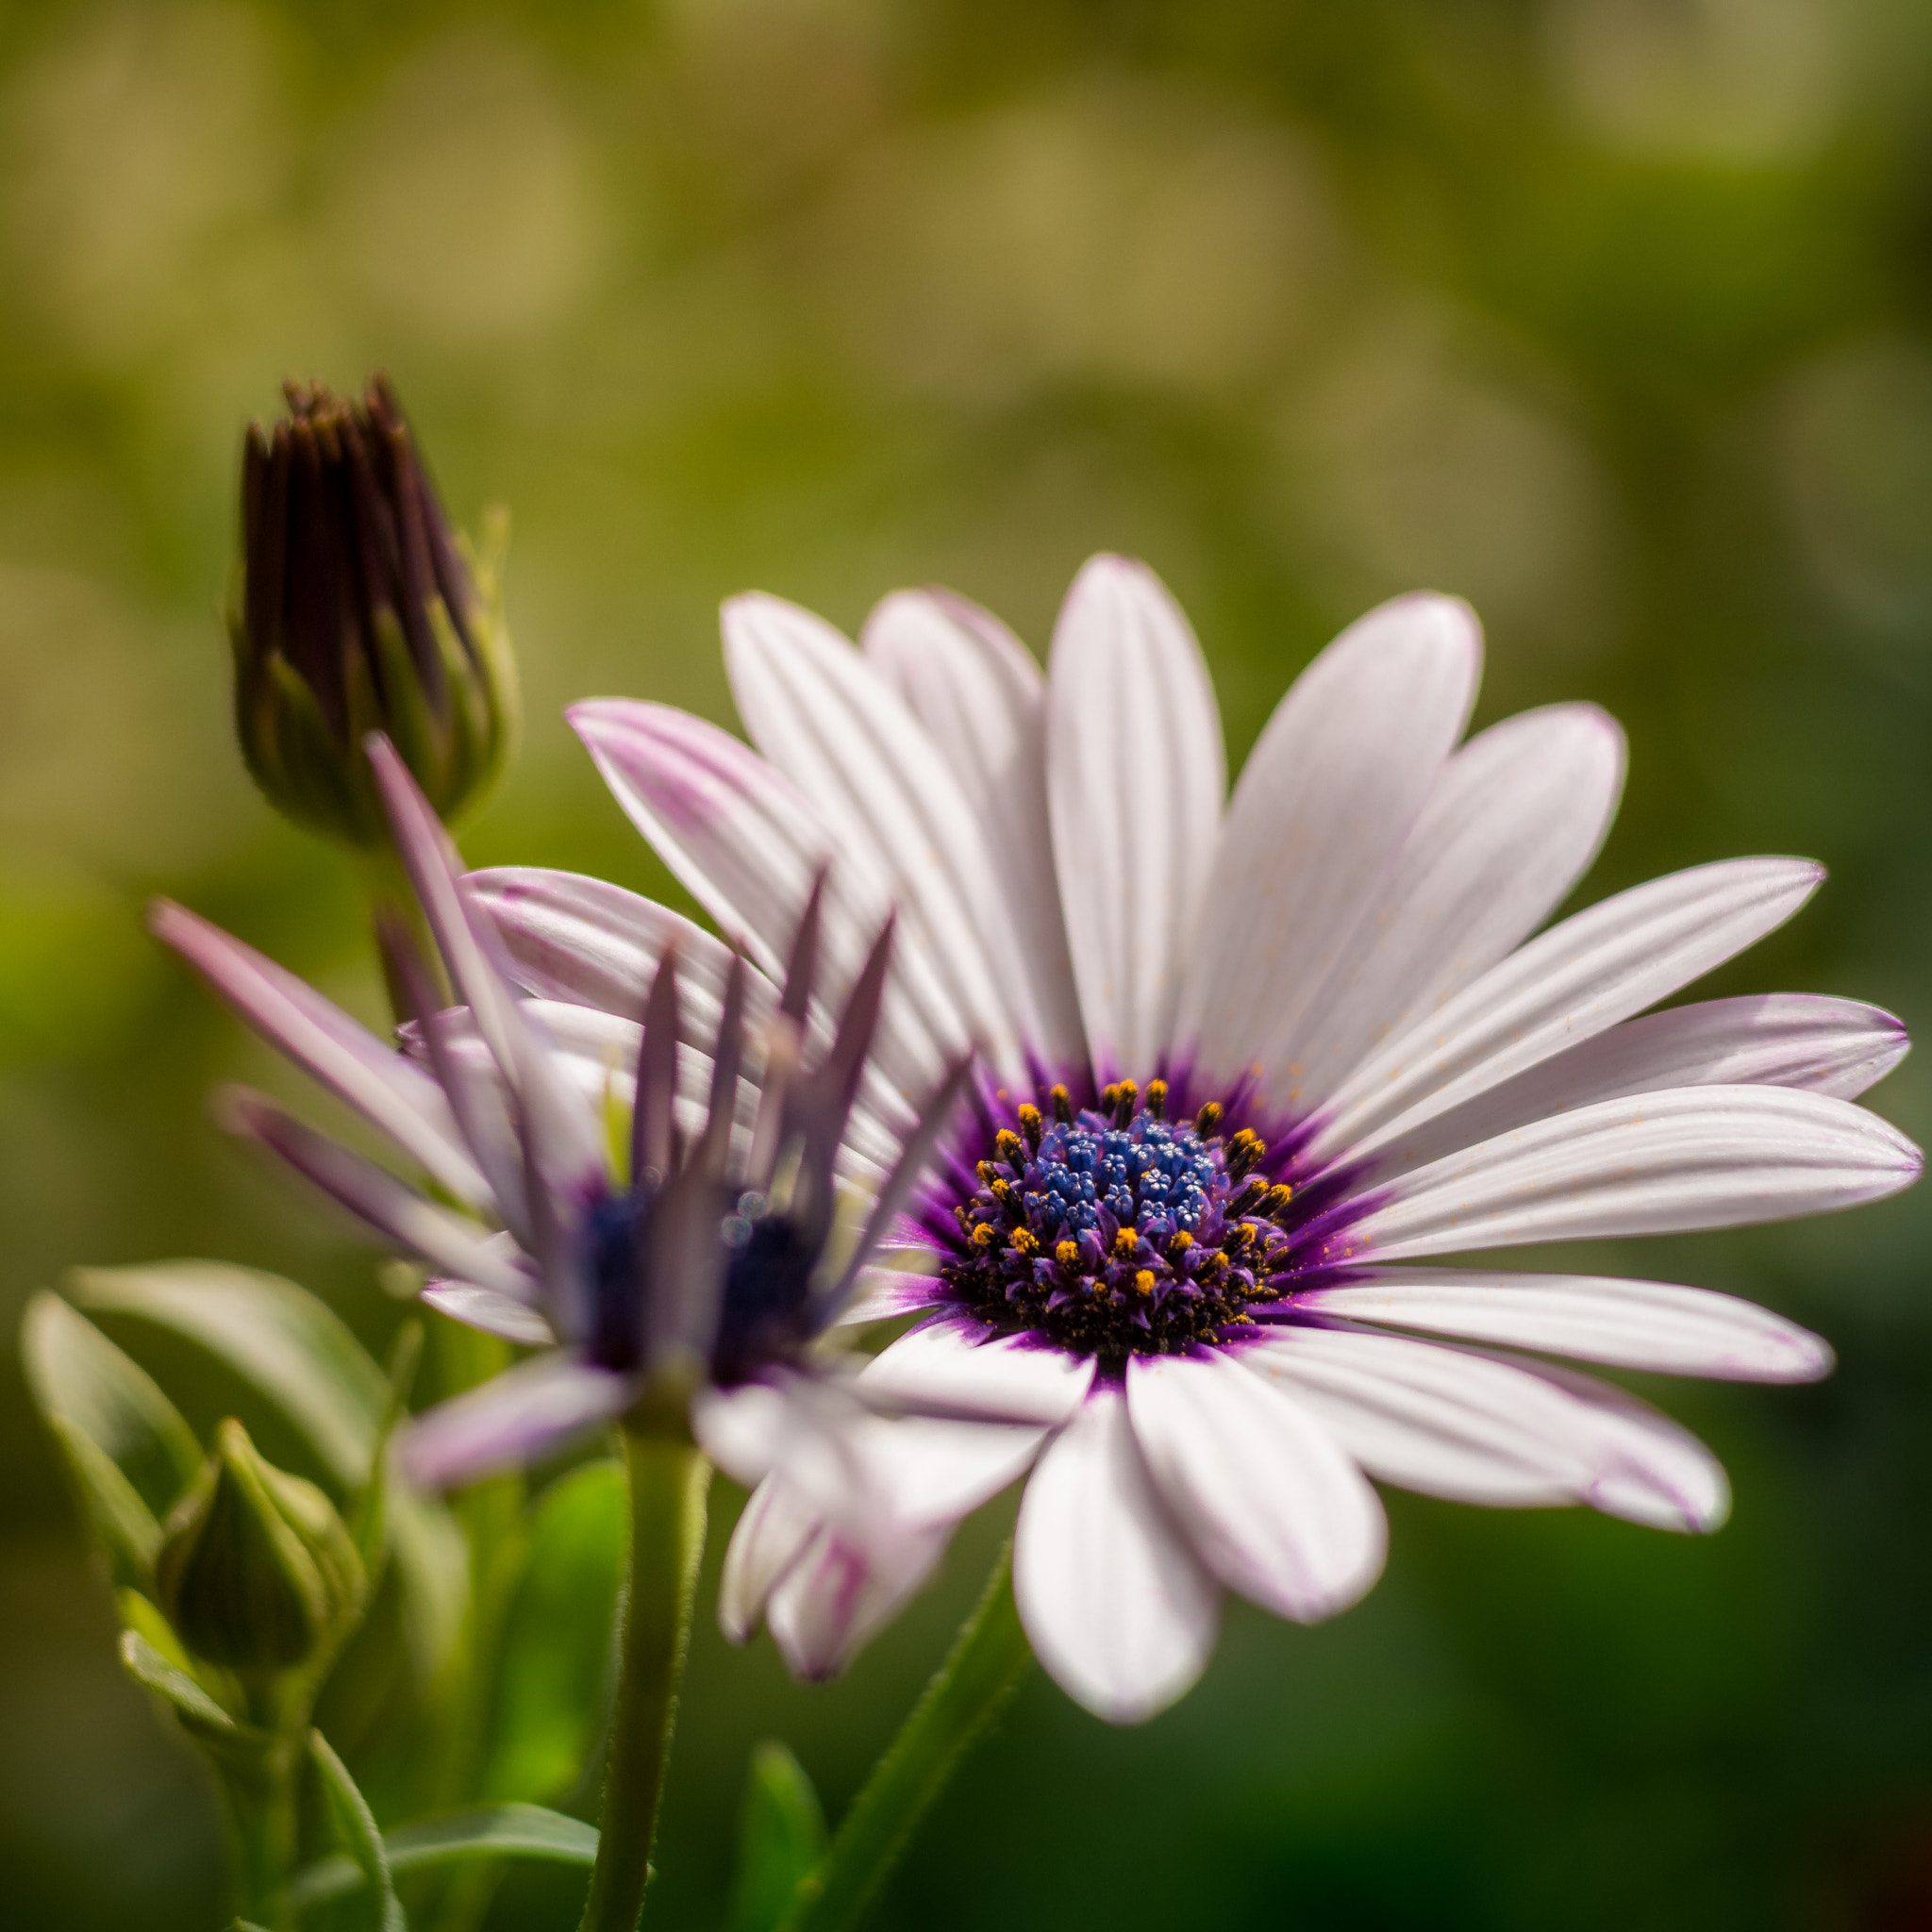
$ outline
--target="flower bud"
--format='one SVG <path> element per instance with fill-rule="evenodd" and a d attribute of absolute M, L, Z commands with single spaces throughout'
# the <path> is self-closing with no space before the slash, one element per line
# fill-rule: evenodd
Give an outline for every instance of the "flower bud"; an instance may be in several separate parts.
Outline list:
<path fill-rule="evenodd" d="M 291 414 L 268 433 L 257 423 L 245 437 L 242 483 L 243 564 L 228 621 L 235 659 L 237 729 L 245 761 L 267 798 L 296 823 L 357 846 L 381 847 L 388 835 L 362 748 L 370 731 L 386 732 L 446 824 L 480 802 L 506 764 L 517 732 L 518 708 L 514 665 L 500 608 L 494 554 L 479 561 L 451 530 L 386 377 L 375 377 L 359 406 L 316 384 L 285 386 Z"/>
<path fill-rule="evenodd" d="M 261 1458 L 239 1421 L 222 1423 L 214 1451 L 168 1519 L 156 1562 L 157 1595 L 177 1636 L 195 1657 L 246 1674 L 291 1671 L 334 1646 L 360 1609 L 367 1586 L 364 1569 L 346 1528 L 330 1502 L 314 1485 L 275 1469 Z"/>

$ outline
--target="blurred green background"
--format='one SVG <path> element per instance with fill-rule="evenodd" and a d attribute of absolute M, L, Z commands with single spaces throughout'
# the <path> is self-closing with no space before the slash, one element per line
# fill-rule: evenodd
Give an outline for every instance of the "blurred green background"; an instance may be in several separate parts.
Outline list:
<path fill-rule="evenodd" d="M 458 518 L 513 506 L 508 596 L 531 716 L 523 766 L 467 841 L 475 860 L 555 862 L 667 891 L 557 715 L 571 696 L 648 693 L 730 718 L 714 637 L 718 597 L 755 585 L 855 625 L 886 589 L 941 579 L 997 608 L 1038 647 L 1077 563 L 1100 546 L 1148 557 L 1196 621 L 1238 759 L 1298 666 L 1371 601 L 1422 584 L 1469 595 L 1492 644 L 1480 720 L 1561 696 L 1599 699 L 1632 731 L 1629 799 L 1586 899 L 1661 870 L 1748 850 L 1815 854 L 1834 876 L 1803 919 L 1720 977 L 1721 989 L 1816 988 L 1925 1013 L 1932 907 L 1932 13 L 1915 0 L 929 1 L 580 0 L 576 5 L 9 3 L 0 26 L 0 1324 L 66 1264 L 206 1253 L 296 1274 L 379 1346 L 397 1322 L 359 1246 L 208 1126 L 200 1096 L 220 1076 L 288 1083 L 139 931 L 142 899 L 162 890 L 229 924 L 373 1017 L 381 1007 L 348 871 L 258 804 L 229 744 L 218 604 L 231 569 L 239 435 L 290 373 L 348 385 L 391 369 Z M 1571 1512 L 1491 1515 L 1396 1496 L 1389 1575 L 1360 1609 L 1310 1632 L 1237 1609 L 1205 1685 L 1144 1731 L 1109 1733 L 1036 1674 L 897 1879 L 882 1923 L 900 1926 L 1908 1927 L 1932 1924 L 1932 1331 L 1925 1191 L 1839 1221 L 1639 1246 L 1591 1259 L 1753 1294 L 1825 1332 L 1842 1368 L 1814 1390 L 1652 1389 L 1724 1455 L 1739 1491 L 1731 1525 L 1694 1543 Z M 0 1400 L 0 1896 L 8 1926 L 208 1928 L 218 1920 L 219 1842 L 198 1772 L 113 1664 L 110 1617 L 9 1352 Z M 841 1807 L 971 1601 L 1000 1524 L 974 1525 L 928 1595 L 835 1688 L 790 1687 L 768 1646 L 727 1653 L 703 1608 L 667 1814 L 656 1924 L 716 1924 L 748 1745 L 782 1733 Z M 572 1924 L 570 1887 L 522 1878 L 491 1924 Z M 1932 1122 L 1923 1058 L 1874 1097 L 1923 1141 Z M 209 1382 L 180 1391 L 204 1426 L 226 1396 Z"/>

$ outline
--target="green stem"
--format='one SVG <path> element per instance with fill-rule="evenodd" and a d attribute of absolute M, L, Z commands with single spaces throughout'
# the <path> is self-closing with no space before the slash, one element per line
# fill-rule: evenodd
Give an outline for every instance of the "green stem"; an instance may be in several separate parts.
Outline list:
<path fill-rule="evenodd" d="M 296 1756 L 290 1740 L 279 1737 L 257 1757 L 214 1760 L 231 1847 L 231 1870 L 236 1917 L 277 1931 L 291 1924 L 287 1892 L 297 1851 Z"/>
<path fill-rule="evenodd" d="M 613 1716 L 598 1851 L 579 1932 L 635 1932 L 649 1874 L 648 1863 L 675 1718 L 677 1687 L 685 1657 L 705 1529 L 709 1464 L 690 1443 L 627 1429 L 625 1436 L 632 1507 L 632 1531 L 629 1576 L 625 1604 L 620 1681 Z"/>
<path fill-rule="evenodd" d="M 782 1932 L 849 1932 L 863 1922 L 919 1824 L 971 1747 L 984 1735 L 1031 1663 L 1031 1650 L 1018 1618 L 1010 1585 L 1010 1550 L 1004 1546 L 977 1607 L 960 1631 L 951 1651 L 847 1813 L 819 1866 L 802 1882 Z"/>

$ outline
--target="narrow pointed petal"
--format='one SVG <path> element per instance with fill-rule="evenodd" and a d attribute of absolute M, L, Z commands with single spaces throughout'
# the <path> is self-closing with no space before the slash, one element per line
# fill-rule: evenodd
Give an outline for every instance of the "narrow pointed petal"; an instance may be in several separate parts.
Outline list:
<path fill-rule="evenodd" d="M 1047 786 L 1052 842 L 1080 1010 L 1096 1074 L 1146 1078 L 1171 1043 L 1187 940 L 1195 933 L 1215 848 L 1225 788 L 1225 762 L 1218 710 L 1199 645 L 1173 598 L 1146 566 L 1105 555 L 1085 565 L 1062 607 L 1050 655 L 1047 711 Z"/>
<path fill-rule="evenodd" d="M 463 1324 L 525 1347 L 553 1347 L 558 1339 L 543 1316 L 527 1303 L 469 1282 L 439 1280 L 425 1286 L 417 1299 Z"/>
<path fill-rule="evenodd" d="M 771 1475 L 760 1481 L 751 1493 L 734 1529 L 721 1572 L 718 1605 L 720 1627 L 728 1641 L 740 1645 L 749 1641 L 763 1619 L 770 1591 L 780 1581 L 820 1530 L 823 1518 L 778 1475 Z"/>
<path fill-rule="evenodd" d="M 1388 1261 L 1548 1241 L 1600 1239 L 1747 1224 L 1823 1212 L 1886 1197 L 1916 1179 L 1924 1160 L 1917 1147 L 1881 1119 L 1849 1103 L 1781 1088 L 1706 1087 L 1646 1094 L 1574 1109 L 1446 1158 L 1388 1185 L 1379 1207 L 1332 1239 L 1321 1253 L 1327 1263 Z"/>
<path fill-rule="evenodd" d="M 1334 1095 L 1307 1157 L 1311 1160 L 1374 1146 L 1642 1010 L 1740 951 L 1791 917 L 1821 883 L 1823 870 L 1810 861 L 1776 858 L 1736 860 L 1698 867 L 1646 883 L 1590 908 L 1530 941 L 1369 1058 Z"/>
<path fill-rule="evenodd" d="M 1177 1700 L 1197 1680 L 1208 1660 L 1219 1626 L 1220 1588 L 1199 1561 L 1162 1501 L 1135 1442 L 1124 1395 L 1112 1391 L 1093 1393 L 1068 1425 L 1051 1441 L 1024 1492 L 1014 1540 L 1013 1586 L 1020 1618 L 1039 1659 L 1067 1692 L 1097 1716 L 1116 1724 L 1141 1723 Z"/>
<path fill-rule="evenodd" d="M 402 1466 L 410 1481 L 425 1489 L 458 1488 L 529 1462 L 619 1416 L 635 1396 L 628 1377 L 553 1353 L 525 1362 L 432 1409 L 406 1426 L 398 1445 Z"/>
<path fill-rule="evenodd" d="M 1904 1057 L 1909 1044 L 1902 1024 L 1880 1009 L 1852 1001 L 1807 995 L 1750 995 L 1682 1007 L 1627 1021 L 1382 1143 L 1377 1172 L 1401 1173 L 1532 1122 L 1597 1102 L 1694 1085 L 1776 1085 L 1850 1100 L 1874 1084 Z"/>
<path fill-rule="evenodd" d="M 1349 628 L 1317 658 L 1281 701 L 1242 771 L 1214 857 L 1198 928 L 1192 926 L 1180 1032 L 1208 1079 L 1233 1080 L 1258 1058 L 1271 1069 L 1297 1058 L 1309 1003 L 1350 950 L 1466 722 L 1482 663 L 1480 631 L 1473 613 L 1457 600 L 1417 594 L 1386 604 Z"/>
<path fill-rule="evenodd" d="M 1357 1467 L 1319 1423 L 1281 1390 L 1224 1351 L 1210 1348 L 1193 1356 L 1132 1358 L 1127 1369 L 1127 1405 L 1137 1443 L 1162 1494 L 1207 1568 L 1224 1585 L 1281 1616 L 1302 1623 L 1320 1621 L 1357 1601 L 1378 1578 L 1386 1553 L 1386 1524 L 1380 1502 Z"/>
<path fill-rule="evenodd" d="M 459 1198 L 476 1207 L 490 1203 L 491 1190 L 462 1143 L 446 1097 L 420 1069 L 286 970 L 214 925 L 170 901 L 156 901 L 148 920 L 154 935 L 182 956 L 245 1022 L 356 1110 Z"/>
<path fill-rule="evenodd" d="M 302 1124 L 258 1094 L 230 1089 L 221 1097 L 220 1113 L 225 1127 L 261 1142 L 376 1233 L 448 1274 L 487 1287 L 514 1299 L 529 1301 L 534 1285 L 522 1266 L 466 1218 L 427 1199 L 386 1171 Z"/>
<path fill-rule="evenodd" d="M 727 600 L 723 612 L 725 662 L 741 715 L 755 744 L 811 802 L 841 852 L 866 850 L 891 880 L 909 931 L 922 940 L 963 1024 L 1001 1068 L 1016 1076 L 1025 1072 L 1021 1038 L 1037 1048 L 1041 1033 L 1027 976 L 1010 967 L 1020 955 L 984 829 L 923 725 L 849 642 L 823 620 L 778 598 L 753 593 Z"/>
<path fill-rule="evenodd" d="M 632 1113 L 631 1173 L 634 1186 L 654 1174 L 661 1183 L 674 1167 L 674 1105 L 678 1086 L 678 956 L 675 947 L 667 950 L 658 965 L 644 1013 Z"/>
<path fill-rule="evenodd" d="M 1266 1091 L 1304 1109 L 1327 1096 L 1365 1056 L 1438 1008 L 1526 939 L 1584 874 L 1603 841 L 1620 798 L 1625 765 L 1624 737 L 1615 722 L 1593 705 L 1559 705 L 1514 716 L 1478 735 L 1450 757 L 1367 916 L 1303 1019 L 1271 1047 L 1262 1074 Z"/>
<path fill-rule="evenodd" d="M 1613 1277 L 1499 1274 L 1446 1268 L 1407 1267 L 1362 1270 L 1342 1283 L 1295 1295 L 1296 1310 L 1654 1372 L 1769 1383 L 1807 1383 L 1830 1374 L 1834 1357 L 1826 1341 L 1780 1315 L 1733 1296 L 1690 1287 Z"/>
<path fill-rule="evenodd" d="M 833 992 L 850 984 L 891 904 L 891 884 L 863 849 L 841 849 L 814 808 L 785 777 L 741 741 L 710 724 L 663 706 L 601 699 L 572 707 L 567 714 L 624 810 L 724 934 L 743 942 L 753 963 L 778 984 L 800 913 L 823 867 L 837 860 L 826 885 L 824 918 L 826 984 Z M 879 1053 L 888 1076 L 904 1091 L 915 1091 L 934 1078 L 941 1061 L 934 1041 L 964 1044 L 964 1028 L 919 943 L 903 949 L 894 976 L 894 996 L 882 1019 Z"/>
<path fill-rule="evenodd" d="M 1087 1057 L 1050 841 L 1045 769 L 1045 682 L 1038 665 L 1021 643 L 992 615 L 950 591 L 920 591 L 891 593 L 869 615 L 860 637 L 865 656 L 924 727 L 938 755 L 946 761 L 997 859 L 996 874 L 1019 948 L 1014 968 L 1027 974 L 1042 1030 L 1039 1047 L 1050 1064 L 1081 1065 Z"/>
<path fill-rule="evenodd" d="M 1274 1379 L 1323 1423 L 1371 1474 L 1400 1487 L 1491 1507 L 1536 1507 L 1580 1502 L 1650 1525 L 1690 1531 L 1713 1530 L 1728 1513 L 1729 1492 L 1722 1469 L 1695 1439 L 1644 1405 L 1607 1385 L 1539 1365 L 1393 1337 L 1307 1328 L 1289 1330 L 1245 1354 L 1256 1372 Z"/>
<path fill-rule="evenodd" d="M 839 1674 L 875 1633 L 891 1621 L 930 1575 L 945 1547 L 950 1526 L 900 1535 L 881 1544 L 852 1541 L 828 1524 L 824 1524 L 772 1591 L 765 1614 L 774 1640 L 792 1674 L 807 1682 L 825 1681 Z"/>

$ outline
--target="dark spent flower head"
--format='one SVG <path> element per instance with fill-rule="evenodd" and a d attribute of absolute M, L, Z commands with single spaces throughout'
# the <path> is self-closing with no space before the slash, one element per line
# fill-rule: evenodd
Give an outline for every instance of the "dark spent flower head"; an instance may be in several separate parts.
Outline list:
<path fill-rule="evenodd" d="M 518 711 L 515 675 L 495 582 L 501 527 L 482 560 L 451 529 L 387 377 L 375 375 L 359 404 L 311 382 L 285 385 L 290 413 L 268 432 L 256 423 L 244 441 L 242 489 L 243 566 L 229 622 L 235 659 L 237 728 L 244 758 L 265 796 L 296 823 L 358 846 L 381 845 L 388 831 L 360 746 L 370 730 L 385 731 L 445 823 L 479 803 L 504 767 L 515 738 Z"/>

